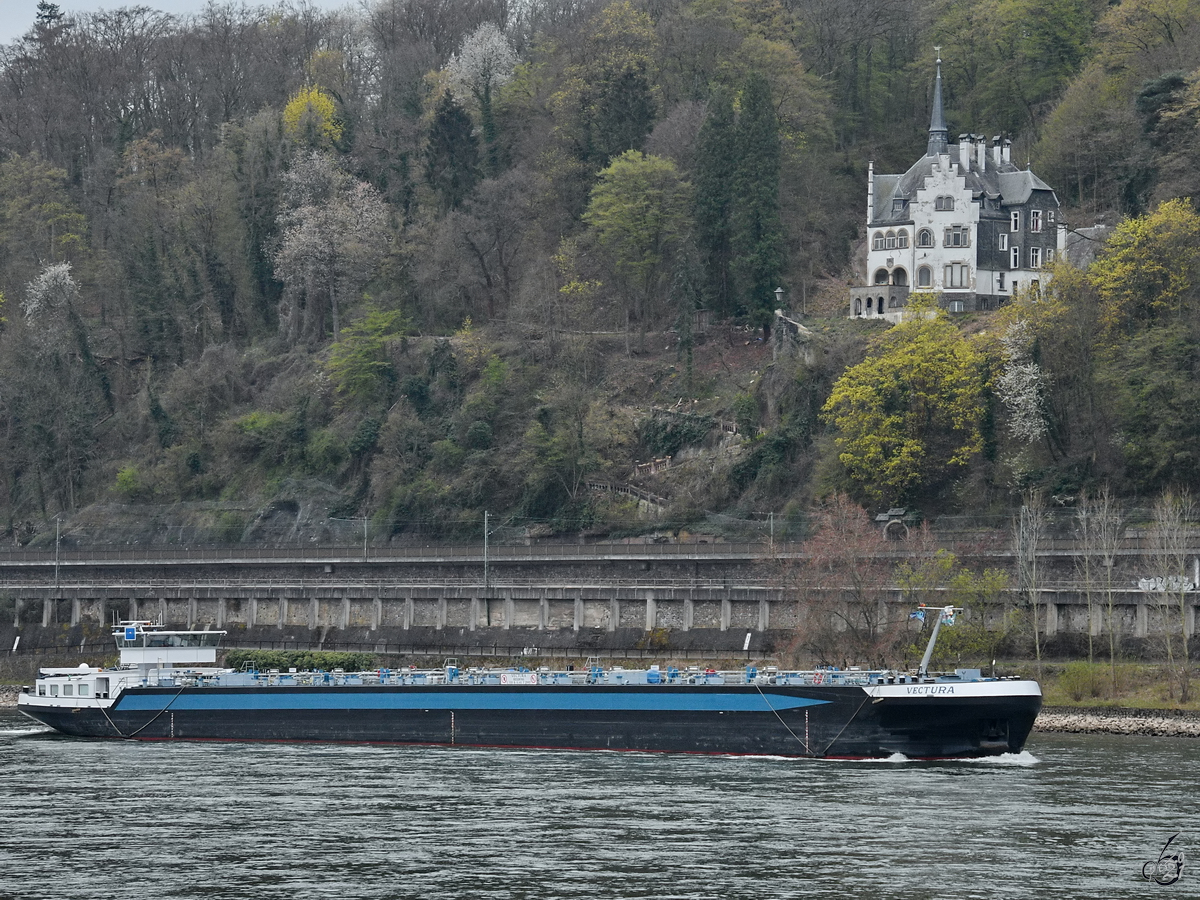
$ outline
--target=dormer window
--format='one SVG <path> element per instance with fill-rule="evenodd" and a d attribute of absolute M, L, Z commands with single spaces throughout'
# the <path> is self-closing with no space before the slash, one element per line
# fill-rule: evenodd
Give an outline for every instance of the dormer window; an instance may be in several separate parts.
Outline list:
<path fill-rule="evenodd" d="M 943 195 L 935 198 L 935 210 L 942 211 L 954 211 L 954 198 L 951 196 Z"/>
<path fill-rule="evenodd" d="M 903 212 L 907 204 L 907 201 L 903 199 L 893 199 L 893 212 Z"/>

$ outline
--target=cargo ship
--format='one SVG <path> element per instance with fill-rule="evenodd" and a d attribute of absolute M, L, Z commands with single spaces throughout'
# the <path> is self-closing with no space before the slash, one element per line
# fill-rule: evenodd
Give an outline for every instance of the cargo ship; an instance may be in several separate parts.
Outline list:
<path fill-rule="evenodd" d="M 932 674 L 926 670 L 944 614 L 941 610 L 922 663 L 916 672 L 831 668 L 791 671 L 771 666 L 724 670 L 653 665 L 640 670 L 590 664 L 571 669 L 460 667 L 453 659 L 436 669 L 401 668 L 354 672 L 232 670 L 214 667 L 223 631 L 169 630 L 148 621 L 122 622 L 113 629 L 121 661 L 118 667 L 45 668 L 18 696 L 19 711 L 67 736 L 148 741 L 248 741 L 373 743 L 755 755 L 819 758 L 969 758 L 1020 752 L 1043 702 L 1036 681 L 983 676 L 978 668 Z"/>

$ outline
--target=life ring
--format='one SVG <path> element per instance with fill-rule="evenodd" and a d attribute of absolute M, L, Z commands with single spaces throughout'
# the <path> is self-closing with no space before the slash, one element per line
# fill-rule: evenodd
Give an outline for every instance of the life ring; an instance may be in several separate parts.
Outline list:
<path fill-rule="evenodd" d="M 824 672 L 818 671 L 814 673 L 813 680 L 813 685 L 819 685 L 823 682 L 824 676 Z"/>

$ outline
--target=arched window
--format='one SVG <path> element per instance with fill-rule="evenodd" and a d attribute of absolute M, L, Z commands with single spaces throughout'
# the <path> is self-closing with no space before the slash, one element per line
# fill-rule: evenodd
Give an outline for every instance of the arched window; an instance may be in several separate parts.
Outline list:
<path fill-rule="evenodd" d="M 895 249 L 896 245 L 896 236 L 894 231 L 888 231 L 885 240 L 885 249 Z"/>
<path fill-rule="evenodd" d="M 923 288 L 928 288 L 932 286 L 932 269 L 927 266 L 923 266 L 918 269 L 917 278 L 917 286 Z"/>
<path fill-rule="evenodd" d="M 882 232 L 875 232 L 873 239 L 873 250 L 883 250 L 885 239 Z"/>
<path fill-rule="evenodd" d="M 924 248 L 932 248 L 934 244 L 933 232 L 929 229 L 922 229 L 918 232 L 917 241 L 917 246 Z"/>
<path fill-rule="evenodd" d="M 935 199 L 935 210 L 944 211 L 954 211 L 954 198 L 951 196 L 940 196 Z"/>
<path fill-rule="evenodd" d="M 886 269 L 881 268 L 876 271 L 874 275 L 874 284 L 879 285 L 883 285 L 888 284 L 888 273 Z"/>
<path fill-rule="evenodd" d="M 897 234 L 897 247 L 901 249 L 909 248 L 909 236 L 907 230 L 901 229 Z"/>
<path fill-rule="evenodd" d="M 907 274 L 905 269 L 897 267 L 892 272 L 892 284 L 897 285 L 907 285 Z"/>
<path fill-rule="evenodd" d="M 862 303 L 861 298 L 856 298 L 854 302 L 854 315 L 861 315 L 862 311 Z"/>

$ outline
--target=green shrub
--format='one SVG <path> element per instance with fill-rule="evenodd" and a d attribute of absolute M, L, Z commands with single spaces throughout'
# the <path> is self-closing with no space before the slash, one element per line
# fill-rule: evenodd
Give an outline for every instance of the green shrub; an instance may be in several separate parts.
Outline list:
<path fill-rule="evenodd" d="M 1101 696 L 1104 691 L 1106 670 L 1098 665 L 1081 661 L 1068 663 L 1059 678 L 1059 684 L 1062 690 L 1074 701 L 1078 702 L 1087 697 L 1093 698 Z"/>
<path fill-rule="evenodd" d="M 225 665 L 234 669 L 248 668 L 262 670 L 278 669 L 283 672 L 295 667 L 298 671 L 329 671 L 333 669 L 342 669 L 346 671 L 362 671 L 377 668 L 377 659 L 374 654 L 358 652 L 313 651 L 233 650 L 226 652 Z"/>

